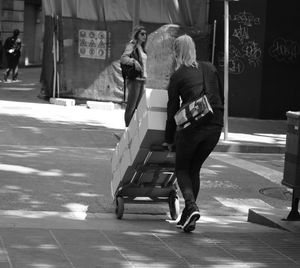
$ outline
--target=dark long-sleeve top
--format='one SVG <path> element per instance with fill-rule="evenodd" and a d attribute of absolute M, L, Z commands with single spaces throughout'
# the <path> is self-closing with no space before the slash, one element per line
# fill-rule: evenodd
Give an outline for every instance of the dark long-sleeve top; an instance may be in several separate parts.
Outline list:
<path fill-rule="evenodd" d="M 219 76 L 215 67 L 210 62 L 201 62 L 198 68 L 192 66 L 188 67 L 183 65 L 173 73 L 170 79 L 168 87 L 167 124 L 166 122 L 165 141 L 168 143 L 173 143 L 176 130 L 176 124 L 174 116 L 181 106 L 199 97 L 203 94 L 204 86 L 205 84 L 205 93 L 206 93 L 211 106 L 213 110 L 213 114 L 205 124 L 197 127 L 203 128 L 215 126 L 223 127 L 224 96 L 223 88 L 221 84 Z M 197 124 L 197 120 L 196 122 L 193 124 Z M 203 76 L 205 77 L 203 81 Z"/>
<path fill-rule="evenodd" d="M 126 46 L 124 51 L 120 59 L 121 64 L 129 65 L 133 66 L 135 61 L 138 61 L 142 68 L 142 70 L 144 70 L 143 61 L 142 62 L 142 57 L 136 43 L 134 41 L 130 41 Z"/>
<path fill-rule="evenodd" d="M 14 56 L 20 57 L 21 53 L 21 40 L 18 38 L 14 36 L 12 36 L 7 38 L 4 44 L 4 48 L 6 52 L 6 53 L 10 54 Z M 9 52 L 10 49 L 13 49 L 13 53 Z"/>

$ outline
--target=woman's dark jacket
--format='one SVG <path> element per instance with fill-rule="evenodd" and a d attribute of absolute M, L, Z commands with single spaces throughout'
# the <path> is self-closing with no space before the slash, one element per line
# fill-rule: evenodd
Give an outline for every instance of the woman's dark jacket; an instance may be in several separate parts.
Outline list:
<path fill-rule="evenodd" d="M 4 48 L 8 56 L 19 57 L 21 56 L 21 41 L 18 37 L 12 36 L 7 38 L 4 44 Z M 15 50 L 11 53 L 8 51 L 11 49 Z"/>
<path fill-rule="evenodd" d="M 194 67 L 188 67 L 183 65 L 172 74 L 168 87 L 168 94 L 167 119 L 165 137 L 165 141 L 168 143 L 173 143 L 176 130 L 176 123 L 173 117 L 180 108 L 180 104 L 183 105 L 199 97 L 203 94 L 204 86 L 203 76 L 204 74 L 205 86 L 205 91 L 213 110 L 213 114 L 204 125 L 199 125 L 199 122 L 194 122 L 193 126 L 186 128 L 194 128 L 201 129 L 210 128 L 215 126 L 220 129 L 223 127 L 224 99 L 224 91 L 217 71 L 213 64 L 206 62 L 200 62 L 198 68 Z M 181 99 L 182 103 L 179 103 Z"/>
<path fill-rule="evenodd" d="M 144 69 L 143 66 L 142 58 L 136 44 L 132 41 L 130 41 L 126 46 L 125 50 L 122 55 L 120 59 L 121 64 L 129 65 L 133 66 L 135 61 L 138 61 L 142 68 L 142 70 Z M 141 74 L 141 78 L 143 75 L 144 74 Z"/>

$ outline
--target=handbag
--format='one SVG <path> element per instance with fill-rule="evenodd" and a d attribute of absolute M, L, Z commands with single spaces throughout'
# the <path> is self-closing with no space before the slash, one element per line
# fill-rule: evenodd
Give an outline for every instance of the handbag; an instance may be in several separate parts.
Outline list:
<path fill-rule="evenodd" d="M 193 123 L 197 121 L 202 121 L 206 120 L 209 116 L 213 114 L 213 111 L 208 99 L 206 95 L 206 88 L 203 70 L 202 71 L 203 79 L 204 83 L 203 94 L 192 101 L 189 102 L 182 106 L 177 112 L 174 117 L 176 123 L 178 128 L 181 129 L 185 128 L 189 126 Z"/>
<path fill-rule="evenodd" d="M 141 71 L 135 69 L 135 65 L 133 64 L 134 65 L 123 64 L 121 63 L 120 65 L 122 73 L 122 76 L 124 80 L 127 78 L 131 80 L 133 80 L 142 75 Z M 137 49 L 137 47 L 135 47 L 131 53 L 129 57 L 138 60 L 139 55 Z"/>
<path fill-rule="evenodd" d="M 133 80 L 139 76 L 141 75 L 141 71 L 136 70 L 134 65 L 122 64 L 121 65 L 122 75 L 123 79 L 129 78 L 127 79 Z"/>
<path fill-rule="evenodd" d="M 141 71 L 139 71 L 135 69 L 135 65 L 131 65 L 125 64 L 120 63 L 121 71 L 123 79 L 123 90 L 124 88 L 123 100 L 125 103 L 126 99 L 126 79 L 133 80 L 140 76 L 141 76 Z M 138 57 L 138 55 L 135 48 L 131 54 L 130 53 L 130 58 L 134 58 Z"/>

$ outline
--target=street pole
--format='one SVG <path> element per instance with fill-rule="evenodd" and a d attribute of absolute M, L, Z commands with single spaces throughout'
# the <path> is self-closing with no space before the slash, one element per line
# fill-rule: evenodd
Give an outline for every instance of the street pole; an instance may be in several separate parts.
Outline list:
<path fill-rule="evenodd" d="M 229 50 L 229 4 L 228 0 L 225 0 L 224 3 L 224 140 L 227 141 L 228 139 L 228 107 L 229 83 L 228 70 Z"/>
<path fill-rule="evenodd" d="M 215 51 L 216 35 L 216 25 L 217 21 L 215 20 L 214 19 L 213 31 L 213 35 L 212 50 L 212 57 L 211 61 L 213 65 L 214 63 Z"/>
<path fill-rule="evenodd" d="M 133 3 L 133 17 L 132 30 L 133 30 L 135 26 L 139 24 L 140 20 L 140 0 L 134 0 Z"/>
<path fill-rule="evenodd" d="M 229 2 L 231 2 L 235 1 L 236 2 L 240 0 L 222 0 L 220 1 L 224 1 L 224 140 L 227 141 L 228 139 L 228 107 L 229 87 L 229 66 L 228 68 L 229 62 Z"/>
<path fill-rule="evenodd" d="M 2 0 L 0 0 L 0 31 L 2 31 Z"/>

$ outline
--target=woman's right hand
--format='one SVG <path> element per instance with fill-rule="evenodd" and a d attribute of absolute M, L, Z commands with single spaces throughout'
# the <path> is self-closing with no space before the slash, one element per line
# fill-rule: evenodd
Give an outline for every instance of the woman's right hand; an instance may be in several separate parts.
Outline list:
<path fill-rule="evenodd" d="M 174 143 L 170 144 L 171 143 L 164 142 L 162 145 L 163 147 L 167 147 L 168 151 L 171 152 L 172 152 L 174 147 Z"/>

